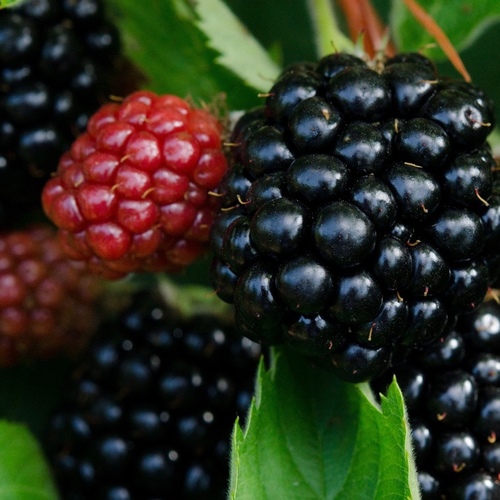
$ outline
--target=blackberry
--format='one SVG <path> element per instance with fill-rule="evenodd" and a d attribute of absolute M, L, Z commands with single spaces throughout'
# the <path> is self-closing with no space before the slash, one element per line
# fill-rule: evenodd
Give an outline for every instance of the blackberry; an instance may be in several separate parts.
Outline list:
<path fill-rule="evenodd" d="M 268 344 L 287 343 L 353 383 L 371 377 L 391 363 L 393 352 L 421 347 L 448 333 L 458 313 L 474 311 L 483 299 L 489 284 L 500 274 L 500 260 L 496 254 L 500 239 L 500 190 L 493 172 L 495 163 L 485 141 L 494 126 L 493 105 L 483 92 L 470 83 L 440 80 L 431 61 L 418 54 L 400 54 L 376 66 L 349 54 L 332 54 L 315 63 L 288 66 L 270 90 L 265 105 L 246 114 L 236 123 L 231 139 L 230 169 L 221 186 L 222 210 L 212 227 L 211 242 L 215 257 L 210 278 L 220 298 L 235 305 L 237 326 L 251 339 Z"/>
<path fill-rule="evenodd" d="M 50 173 L 55 170 L 59 158 L 84 128 L 89 117 L 109 95 L 114 84 L 113 80 L 123 67 L 120 57 L 120 37 L 117 29 L 110 23 L 105 14 L 102 1 L 28 0 L 18 7 L 0 10 L 0 110 L 2 117 L 0 132 L 0 160 L 5 157 L 6 161 L 1 167 L 2 185 L 7 187 L 0 192 L 0 207 L 9 213 L 9 225 L 19 217 L 19 205 L 28 208 L 38 209 L 41 190 Z"/>
<path fill-rule="evenodd" d="M 481 498 L 492 500 L 500 497 L 500 379 L 500 344 L 494 342 L 500 331 L 500 306 L 493 301 L 483 303 L 471 314 L 460 316 L 455 326 L 447 333 L 423 348 L 409 352 L 397 367 L 372 382 L 372 387 L 382 392 L 394 373 L 402 390 L 408 412 L 420 487 L 423 499 L 439 498 L 447 500 Z"/>
<path fill-rule="evenodd" d="M 254 374 L 261 347 L 247 339 L 235 336 L 232 327 L 211 316 L 201 316 L 186 320 L 177 319 L 154 295 L 142 293 L 134 296 L 129 307 L 114 320 L 102 326 L 75 372 L 61 407 L 54 414 L 48 429 L 46 446 L 62 498 L 225 498 L 228 476 L 229 439 L 235 416 L 244 419 L 251 399 Z"/>

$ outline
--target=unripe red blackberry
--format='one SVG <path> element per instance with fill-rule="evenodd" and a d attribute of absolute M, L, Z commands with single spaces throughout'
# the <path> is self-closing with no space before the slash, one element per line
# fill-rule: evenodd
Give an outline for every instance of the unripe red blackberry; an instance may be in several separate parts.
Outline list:
<path fill-rule="evenodd" d="M 54 415 L 47 434 L 47 448 L 62 498 L 130 498 L 221 499 L 226 498 L 230 436 L 236 415 L 244 420 L 252 395 L 254 375 L 261 347 L 247 339 L 236 337 L 231 327 L 210 316 L 199 316 L 187 321 L 177 319 L 164 308 L 161 301 L 148 294 L 134 296 L 129 308 L 99 330 L 75 374 L 62 406 Z"/>
<path fill-rule="evenodd" d="M 10 366 L 29 359 L 54 357 L 59 354 L 77 354 L 84 348 L 95 329 L 97 320 L 96 303 L 100 290 L 99 280 L 86 274 L 83 264 L 67 260 L 55 233 L 52 228 L 39 226 L 20 231 L 0 234 L 0 366 Z"/>
<path fill-rule="evenodd" d="M 221 148 L 222 125 L 207 111 L 191 107 L 184 99 L 171 95 L 158 95 L 148 91 L 138 91 L 128 96 L 123 102 L 105 105 L 90 118 L 87 129 L 73 144 L 70 150 L 61 157 L 56 174 L 45 186 L 42 197 L 43 207 L 48 217 L 59 227 L 59 235 L 69 256 L 74 259 L 86 262 L 90 271 L 112 278 L 119 278 L 131 272 L 179 271 L 198 257 L 208 246 L 209 229 L 218 206 L 218 199 L 211 193 L 218 185 L 228 166 Z"/>
<path fill-rule="evenodd" d="M 19 207 L 40 208 L 40 193 L 44 183 L 55 168 L 60 157 L 85 126 L 89 116 L 107 99 L 114 85 L 111 81 L 123 66 L 120 54 L 120 37 L 117 29 L 108 20 L 101 0 L 78 0 L 70 2 L 63 0 L 28 0 L 15 7 L 0 10 L 0 206 L 7 214 L 4 226 L 14 226 L 20 215 Z"/>
<path fill-rule="evenodd" d="M 495 207 L 487 206 L 493 191 L 493 159 L 485 141 L 494 126 L 493 106 L 480 90 L 468 83 L 440 80 L 431 62 L 421 55 L 400 54 L 374 69 L 369 63 L 348 54 L 331 54 L 315 64 L 288 67 L 267 94 L 266 105 L 243 116 L 233 131 L 230 170 L 222 184 L 223 208 L 212 229 L 212 247 L 215 254 L 211 275 L 213 286 L 222 299 L 235 305 L 237 322 L 247 337 L 268 344 L 288 343 L 347 380 L 357 382 L 371 378 L 387 366 L 396 347 L 413 348 L 427 344 L 444 332 L 458 313 L 476 310 L 488 287 L 490 269 L 496 268 L 494 243 L 500 226 Z"/>

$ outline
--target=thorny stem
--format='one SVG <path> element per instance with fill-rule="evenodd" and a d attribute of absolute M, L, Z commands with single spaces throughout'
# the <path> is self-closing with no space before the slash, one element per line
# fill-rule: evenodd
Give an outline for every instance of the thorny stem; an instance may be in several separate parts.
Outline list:
<path fill-rule="evenodd" d="M 335 12 L 330 0 L 308 0 L 307 4 L 312 22 L 315 36 L 316 46 L 316 50 L 319 58 L 334 52 L 354 52 L 354 44 L 341 31 L 337 23 Z"/>

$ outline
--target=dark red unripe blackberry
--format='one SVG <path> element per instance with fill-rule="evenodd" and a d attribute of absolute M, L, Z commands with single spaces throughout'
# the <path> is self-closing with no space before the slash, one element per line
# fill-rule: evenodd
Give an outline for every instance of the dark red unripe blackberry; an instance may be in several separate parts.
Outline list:
<path fill-rule="evenodd" d="M 46 1 L 28 0 L 21 5 L 0 11 L 0 112 L 15 133 L 7 143 L 0 138 L 0 155 L 6 155 L 12 160 L 7 170 L 12 170 L 8 177 L 14 179 L 20 175 L 16 171 L 22 171 L 26 180 L 24 190 L 20 191 L 14 183 L 11 188 L 19 198 L 14 202 L 0 195 L 0 203 L 9 212 L 10 218 L 9 224 L 15 226 L 19 215 L 19 206 L 37 209 L 40 205 L 40 194 L 43 183 L 55 169 L 59 158 L 85 126 L 89 117 L 113 91 L 113 80 L 124 66 L 120 55 L 121 45 L 119 31 L 108 21 L 102 0 L 93 0 L 91 9 L 89 0 L 66 1 L 62 0 Z M 64 93 L 66 102 L 60 102 Z"/>
<path fill-rule="evenodd" d="M 228 460 L 230 434 L 236 415 L 244 420 L 251 398 L 255 371 L 261 348 L 247 339 L 235 336 L 231 327 L 212 316 L 195 317 L 188 321 L 179 319 L 150 294 L 132 296 L 131 305 L 102 327 L 74 374 L 73 382 L 49 426 L 46 445 L 62 498 L 173 498 L 180 499 L 225 498 L 228 478 Z"/>
<path fill-rule="evenodd" d="M 88 276 L 81 264 L 68 260 L 52 228 L 43 226 L 34 226 L 22 231 L 11 231 L 0 234 L 0 366 L 12 366 L 24 361 L 49 358 L 62 354 L 76 355 L 85 347 L 96 326 L 98 313 L 96 305 L 100 295 L 101 283 L 94 277 Z"/>
<path fill-rule="evenodd" d="M 295 64 L 285 69 L 267 95 L 265 106 L 242 116 L 233 129 L 229 171 L 221 185 L 222 211 L 212 227 L 212 246 L 216 256 L 210 277 L 220 298 L 235 305 L 237 327 L 254 340 L 269 344 L 285 342 L 314 359 L 315 364 L 333 369 L 344 378 L 357 381 L 375 374 L 395 352 L 421 348 L 448 334 L 458 314 L 476 310 L 495 276 L 500 280 L 500 260 L 497 249 L 500 239 L 500 208 L 491 152 L 485 141 L 494 124 L 491 101 L 471 83 L 442 81 L 431 61 L 419 54 L 401 54 L 385 61 L 365 61 L 349 54 L 332 54 L 313 64 Z"/>

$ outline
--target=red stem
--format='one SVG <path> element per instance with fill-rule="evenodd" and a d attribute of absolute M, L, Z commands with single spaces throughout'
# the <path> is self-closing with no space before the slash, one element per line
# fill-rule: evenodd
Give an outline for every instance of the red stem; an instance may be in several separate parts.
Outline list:
<path fill-rule="evenodd" d="M 370 0 L 338 0 L 340 6 L 345 16 L 347 23 L 351 39 L 356 42 L 360 35 L 364 32 L 364 51 L 372 58 L 381 48 L 382 42 L 387 31 Z M 393 44 L 389 42 L 386 47 L 385 53 L 389 56 L 394 55 L 395 51 Z"/>
<path fill-rule="evenodd" d="M 435 40 L 458 72 L 462 75 L 465 81 L 470 82 L 471 78 L 462 61 L 458 53 L 447 36 L 430 15 L 418 4 L 416 0 L 403 0 L 414 17 Z"/>

